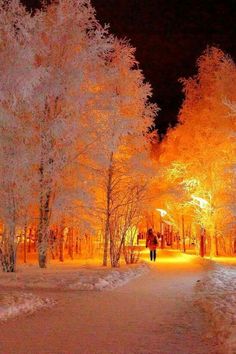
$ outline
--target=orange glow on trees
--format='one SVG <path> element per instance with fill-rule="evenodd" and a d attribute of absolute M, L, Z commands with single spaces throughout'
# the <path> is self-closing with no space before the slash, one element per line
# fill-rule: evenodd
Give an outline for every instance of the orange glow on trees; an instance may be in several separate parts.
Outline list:
<path fill-rule="evenodd" d="M 135 58 L 135 49 L 125 40 L 121 40 L 111 35 L 106 27 L 99 25 L 89 0 L 64 0 L 54 1 L 33 15 L 29 14 L 17 0 L 7 1 L 0 0 L 0 168 L 1 195 L 0 215 L 4 230 L 0 245 L 0 257 L 4 270 L 14 271 L 17 229 L 24 238 L 26 251 L 27 235 L 34 235 L 40 268 L 46 267 L 48 251 L 51 235 L 58 237 L 61 246 L 60 259 L 63 260 L 63 236 L 67 237 L 73 243 L 74 232 L 81 236 L 87 233 L 102 235 L 104 244 L 103 264 L 107 266 L 109 257 L 112 266 L 118 267 L 122 251 L 127 243 L 126 235 L 137 228 L 140 223 L 162 229 L 156 208 L 168 211 L 163 222 L 181 235 L 184 251 L 186 234 L 199 234 L 199 229 L 206 230 L 208 254 L 215 256 L 227 244 L 229 254 L 233 239 L 228 237 L 234 227 L 236 212 L 235 208 L 236 96 L 236 69 L 233 60 L 217 48 L 208 48 L 197 61 L 198 72 L 194 77 L 181 80 L 185 97 L 179 116 L 179 125 L 169 131 L 161 143 L 153 146 L 153 135 L 148 133 L 158 109 L 150 100 L 152 93 L 150 85 L 146 82 Z M 150 147 L 158 158 L 151 160 Z"/>
<path fill-rule="evenodd" d="M 97 207 L 100 212 L 100 219 L 104 225 L 100 227 L 104 233 L 104 248 L 103 265 L 107 266 L 108 248 L 112 266 L 118 266 L 126 235 L 129 228 L 137 224 L 137 220 L 140 213 L 140 207 L 149 174 L 150 165 L 149 150 L 146 133 L 153 120 L 157 107 L 147 101 L 151 94 L 150 85 L 145 83 L 141 72 L 136 66 L 136 61 L 134 55 L 134 50 L 128 43 L 115 39 L 111 51 L 107 54 L 105 71 L 101 71 L 103 83 L 102 88 L 97 99 L 99 110 L 94 111 L 95 125 L 99 137 L 90 155 L 95 162 L 95 169 L 98 176 L 99 186 L 97 193 Z M 98 148 L 102 143 L 103 149 Z"/>
<path fill-rule="evenodd" d="M 175 183 L 181 187 L 187 201 L 191 200 L 191 195 L 201 196 L 206 202 L 205 208 L 201 209 L 196 207 L 194 221 L 206 227 L 209 252 L 212 257 L 218 252 L 218 241 L 220 237 L 227 238 L 227 223 L 222 222 L 226 214 L 233 218 L 231 199 L 232 195 L 232 182 L 234 173 L 235 155 L 235 128 L 229 120 L 230 109 L 225 103 L 226 99 L 235 102 L 236 67 L 232 59 L 216 48 L 208 48 L 197 61 L 198 73 L 194 78 L 181 80 L 184 86 L 185 98 L 179 117 L 180 124 L 174 129 L 170 130 L 162 146 L 163 152 L 160 159 L 171 179 L 171 184 Z"/>
<path fill-rule="evenodd" d="M 27 223 L 37 225 L 37 237 L 38 259 L 40 267 L 46 267 L 50 234 L 52 227 L 59 229 L 61 236 L 68 225 L 75 225 L 83 232 L 95 223 L 91 210 L 93 203 L 99 194 L 100 172 L 105 179 L 112 170 L 112 176 L 123 174 L 119 184 L 119 192 L 126 196 L 132 191 L 139 196 L 140 187 L 134 172 L 131 177 L 130 169 L 140 165 L 140 157 L 148 154 L 145 149 L 144 136 L 154 117 L 156 106 L 147 102 L 151 92 L 150 84 L 145 83 L 134 56 L 134 49 L 125 41 L 119 40 L 108 33 L 107 29 L 102 27 L 95 18 L 95 12 L 89 0 L 62 0 L 55 1 L 32 16 L 16 1 L 12 2 L 14 12 L 6 1 L 0 1 L 1 13 L 1 38 L 5 41 L 10 34 L 6 47 L 2 46 L 1 59 L 4 63 L 4 70 L 0 69 L 1 81 L 12 85 L 1 91 L 1 95 L 6 94 L 10 91 L 15 92 L 7 108 L 8 97 L 0 97 L 2 109 L 15 108 L 14 115 L 23 125 L 17 130 L 24 144 L 26 141 L 22 133 L 24 124 L 30 138 L 27 142 L 27 148 L 29 152 L 27 170 L 17 169 L 15 185 L 26 173 L 31 176 L 33 181 L 32 196 L 33 213 L 37 220 L 30 219 Z M 18 145 L 18 158 L 13 161 L 14 167 L 24 157 Z M 21 39 L 21 31 L 16 31 L 14 20 L 16 16 L 23 34 Z M 16 136 L 11 135 L 11 139 L 7 139 L 12 150 Z M 109 254 L 114 257 L 114 263 L 118 263 L 115 248 Z M 22 108 L 19 104 L 22 98 L 18 94 L 18 84 L 24 100 Z M 11 60 L 10 54 L 19 60 L 20 64 Z M 2 153 L 2 158 L 8 158 L 6 148 Z M 4 125 L 7 121 L 7 116 L 2 113 Z M 115 244 L 116 235 L 110 241 L 110 245 Z M 117 198 L 123 206 L 121 194 Z M 11 233 L 15 238 L 15 225 Z M 16 191 L 17 198 L 20 194 L 19 187 Z M 2 143 L 7 135 L 2 134 Z M 11 204 L 10 213 L 15 212 Z M 11 28 L 14 34 L 6 32 Z M 116 220 L 121 219 L 116 213 Z M 5 228 L 8 223 L 4 220 Z M 25 208 L 30 208 L 28 203 Z M 123 216 L 123 211 L 118 213 Z"/>

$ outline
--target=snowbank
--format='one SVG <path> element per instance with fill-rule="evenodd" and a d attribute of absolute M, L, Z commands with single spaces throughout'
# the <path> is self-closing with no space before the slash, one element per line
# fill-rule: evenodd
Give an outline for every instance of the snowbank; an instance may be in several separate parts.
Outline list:
<path fill-rule="evenodd" d="M 197 296 L 198 294 L 197 302 L 207 314 L 211 322 L 212 331 L 212 335 L 216 335 L 221 349 L 224 354 L 236 354 L 236 267 L 232 266 L 209 263 L 208 266 L 208 271 L 206 276 L 202 281 L 198 282 L 197 289 Z"/>
<path fill-rule="evenodd" d="M 12 294 L 6 293 L 0 293 L 0 321 L 4 321 L 10 318 L 16 317 L 23 313 L 32 313 L 39 309 L 52 306 L 55 303 L 54 300 L 47 298 L 43 299 L 30 293 L 13 292 Z"/>
<path fill-rule="evenodd" d="M 126 269 L 119 268 L 115 270 L 111 269 L 105 274 L 101 274 L 97 277 L 93 277 L 89 279 L 86 277 L 81 277 L 79 281 L 74 283 L 69 286 L 70 289 L 91 290 L 107 290 L 116 288 L 121 286 L 125 284 L 131 280 L 141 275 L 149 270 L 149 268 L 146 263 L 142 263 L 136 266 L 135 265 L 125 268 Z"/>
<path fill-rule="evenodd" d="M 39 297 L 22 289 L 53 289 L 90 290 L 99 291 L 113 289 L 123 285 L 132 279 L 137 277 L 148 271 L 149 267 L 145 262 L 131 266 L 126 266 L 116 269 L 97 267 L 80 268 L 76 270 L 68 268 L 63 269 L 55 267 L 43 270 L 35 267 L 23 267 L 16 273 L 0 273 L 0 302 L 0 321 L 4 321 L 10 318 L 18 316 L 24 313 L 32 313 L 42 308 L 53 306 L 56 302 L 52 299 Z M 10 287 L 15 289 L 10 291 Z"/>
<path fill-rule="evenodd" d="M 40 269 L 36 266 L 26 266 L 22 267 L 15 273 L 0 273 L 0 287 L 4 286 L 7 287 L 15 287 L 23 289 L 34 289 L 38 288 L 45 289 L 57 289 L 64 290 L 62 289 L 81 290 L 97 290 L 99 291 L 107 289 L 112 289 L 123 285 L 132 279 L 141 275 L 149 269 L 148 265 L 145 263 L 133 264 L 135 265 L 125 266 L 125 265 L 115 269 L 107 268 L 96 266 L 87 266 L 74 268 L 70 266 L 61 267 L 58 265 L 53 266 L 46 269 Z"/>

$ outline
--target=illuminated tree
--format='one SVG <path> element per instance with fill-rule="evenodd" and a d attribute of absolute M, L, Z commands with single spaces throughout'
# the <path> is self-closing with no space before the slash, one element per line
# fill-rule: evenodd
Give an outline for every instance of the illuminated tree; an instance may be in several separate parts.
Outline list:
<path fill-rule="evenodd" d="M 149 127 L 151 126 L 156 109 L 156 106 L 149 103 L 147 98 L 151 95 L 150 86 L 144 83 L 144 79 L 141 72 L 137 67 L 134 55 L 134 49 L 130 47 L 128 43 L 114 39 L 113 48 L 106 56 L 105 69 L 102 73 L 103 81 L 99 87 L 100 96 L 99 109 L 94 110 L 95 125 L 96 129 L 99 134 L 98 145 L 94 151 L 96 162 L 95 170 L 100 179 L 100 184 L 101 188 L 97 191 L 98 199 L 102 201 L 99 210 L 103 210 L 104 220 L 104 250 L 103 265 L 107 265 L 108 247 L 110 244 L 110 258 L 113 266 L 117 266 L 118 264 L 127 228 L 131 225 L 127 221 L 133 211 L 127 209 L 136 199 L 136 204 L 138 204 L 137 196 L 140 195 L 140 189 L 143 184 L 142 178 L 138 179 L 142 171 L 143 176 L 148 174 L 148 169 L 144 168 L 145 164 L 149 158 L 147 144 L 145 136 Z M 126 216 L 124 216 L 124 210 L 126 207 Z M 115 243 L 118 242 L 119 246 Z"/>
<path fill-rule="evenodd" d="M 223 209 L 228 211 L 228 198 L 231 189 L 232 171 L 231 167 L 234 163 L 235 149 L 235 141 L 230 133 L 229 114 L 230 110 L 225 103 L 225 99 L 235 102 L 235 94 L 236 72 L 235 65 L 230 57 L 226 56 L 222 51 L 216 48 L 210 48 L 200 57 L 197 63 L 198 69 L 198 74 L 193 78 L 181 80 L 184 86 L 185 99 L 179 115 L 179 124 L 174 130 L 170 131 L 166 140 L 163 144 L 163 154 L 162 159 L 167 164 L 171 162 L 172 166 L 169 171 L 172 177 L 176 182 L 181 184 L 186 193 L 186 200 L 190 200 L 192 194 L 202 197 L 208 201 L 207 208 L 203 211 L 196 209 L 196 215 L 199 223 L 207 229 L 209 237 L 210 253 L 212 256 L 216 254 L 216 248 L 218 221 Z"/>

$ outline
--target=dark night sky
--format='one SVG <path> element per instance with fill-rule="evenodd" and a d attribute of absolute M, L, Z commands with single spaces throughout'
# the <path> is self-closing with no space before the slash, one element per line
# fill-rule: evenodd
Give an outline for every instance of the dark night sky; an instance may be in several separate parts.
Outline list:
<path fill-rule="evenodd" d="M 147 80 L 151 83 L 154 95 L 153 99 L 161 108 L 157 121 L 160 132 L 164 132 L 168 125 L 174 125 L 183 97 L 181 91 L 181 86 L 178 82 L 178 78 L 191 76 L 196 72 L 195 65 L 196 59 L 208 45 L 216 45 L 236 59 L 236 0 L 91 0 L 97 12 L 97 17 L 101 22 L 110 24 L 111 32 L 119 37 L 125 37 L 130 39 L 132 45 L 137 48 L 136 56 Z M 21 0 L 27 5 L 33 7 L 38 6 L 40 0 Z"/>

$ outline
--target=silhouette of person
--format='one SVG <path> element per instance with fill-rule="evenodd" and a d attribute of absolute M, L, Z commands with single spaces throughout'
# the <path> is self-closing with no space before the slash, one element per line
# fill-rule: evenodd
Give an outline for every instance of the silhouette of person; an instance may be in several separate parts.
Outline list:
<path fill-rule="evenodd" d="M 146 242 L 146 248 L 148 247 L 150 251 L 150 260 L 153 261 L 151 260 L 155 261 L 156 259 L 156 250 L 158 246 L 158 241 L 156 235 L 154 234 L 152 229 L 150 228 L 147 233 Z"/>

